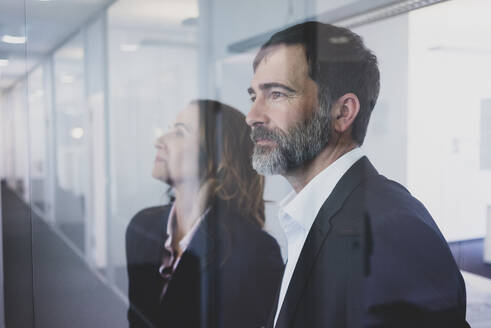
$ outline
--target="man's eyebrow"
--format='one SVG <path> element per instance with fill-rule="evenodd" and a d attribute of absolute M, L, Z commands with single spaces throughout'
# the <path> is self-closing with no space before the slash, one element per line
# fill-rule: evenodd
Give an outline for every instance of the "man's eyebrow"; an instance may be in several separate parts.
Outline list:
<path fill-rule="evenodd" d="M 255 94 L 255 92 L 253 88 L 251 87 L 250 86 L 247 90 L 248 94 L 250 95 Z"/>
<path fill-rule="evenodd" d="M 264 91 L 272 88 L 280 88 L 292 93 L 294 93 L 297 91 L 293 89 L 292 88 L 280 83 L 275 82 L 271 82 L 269 83 L 260 84 L 259 88 Z"/>

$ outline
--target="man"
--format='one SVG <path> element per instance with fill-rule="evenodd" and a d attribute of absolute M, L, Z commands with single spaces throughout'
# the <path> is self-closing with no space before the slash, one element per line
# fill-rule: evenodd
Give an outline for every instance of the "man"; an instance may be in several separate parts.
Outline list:
<path fill-rule="evenodd" d="M 427 210 L 402 186 L 380 175 L 359 148 L 363 143 L 370 115 L 375 105 L 379 90 L 379 72 L 376 58 L 364 45 L 360 37 L 347 29 L 314 22 L 307 22 L 286 29 L 275 34 L 264 44 L 254 60 L 254 74 L 249 92 L 253 104 L 246 120 L 252 129 L 251 137 L 254 142 L 253 167 L 261 174 L 282 174 L 295 190 L 281 203 L 280 221 L 288 240 L 288 259 L 274 308 L 268 323 L 269 327 L 469 327 L 465 321 L 466 300 L 463 280 L 445 240 Z"/>

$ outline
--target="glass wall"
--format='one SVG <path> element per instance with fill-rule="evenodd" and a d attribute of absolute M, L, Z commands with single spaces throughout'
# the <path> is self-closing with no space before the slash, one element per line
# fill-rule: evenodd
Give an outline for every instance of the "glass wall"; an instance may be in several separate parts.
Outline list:
<path fill-rule="evenodd" d="M 56 202 L 55 219 L 58 226 L 82 252 L 85 248 L 84 225 L 87 215 L 87 205 L 89 193 L 89 165 L 88 158 L 90 151 L 89 136 L 87 136 L 88 114 L 86 100 L 83 35 L 79 34 L 54 53 L 54 82 L 55 96 L 54 101 L 56 120 L 56 140 L 55 144 L 56 160 Z"/>
<path fill-rule="evenodd" d="M 233 107 L 246 116 L 253 106 L 247 91 L 253 78 L 252 63 L 261 46 L 273 32 L 301 21 L 313 19 L 345 26 L 360 35 L 379 60 L 381 90 L 361 149 L 381 174 L 403 185 L 428 209 L 450 248 L 467 284 L 467 321 L 474 327 L 486 327 L 491 321 L 488 309 L 491 292 L 491 177 L 490 173 L 491 89 L 490 47 L 486 43 L 491 27 L 487 16 L 491 8 L 486 0 L 413 1 L 380 0 L 376 5 L 361 1 L 288 1 L 170 0 L 16 1 L 8 1 L 3 12 L 0 4 L 0 37 L 29 35 L 25 43 L 0 42 L 0 126 L 3 246 L 5 281 L 14 284 L 20 266 L 6 269 L 17 249 L 15 230 L 19 228 L 29 250 L 23 269 L 32 280 L 26 296 L 15 297 L 6 285 L 4 291 L 7 326 L 32 327 L 34 322 L 25 323 L 27 312 L 39 327 L 70 327 L 127 326 L 131 294 L 128 250 L 147 247 L 146 241 L 128 242 L 133 230 L 164 250 L 167 234 L 176 227 L 164 225 L 176 196 L 176 179 L 171 173 L 188 170 L 189 157 L 182 157 L 166 178 L 156 172 L 164 161 L 160 155 L 172 153 L 162 141 L 172 137 L 178 139 L 185 109 L 196 99 L 213 99 Z M 279 175 L 264 178 L 265 221 L 259 230 L 277 243 L 282 265 L 288 259 L 288 242 L 279 219 L 281 202 L 293 189 L 287 179 Z M 194 169 L 201 170 L 206 162 L 204 154 L 186 143 L 183 154 L 194 153 L 199 162 Z M 151 211 L 159 224 L 136 226 L 138 219 Z M 23 226 L 14 228 L 15 214 L 19 208 L 25 209 Z M 162 262 L 161 256 L 142 250 L 153 262 Z M 224 142 L 221 135 L 212 137 L 222 147 Z M 216 124 L 221 128 L 228 123 L 219 118 Z M 10 194 L 19 202 L 14 209 Z M 239 177 L 233 188 L 240 189 Z M 204 206 L 203 216 L 212 206 Z M 248 134 L 239 141 L 249 142 Z M 13 308 L 26 309 L 23 314 Z"/>
<path fill-rule="evenodd" d="M 109 162 L 110 182 L 109 251 L 109 257 L 114 265 L 116 282 L 121 290 L 126 293 L 125 231 L 131 218 L 140 210 L 167 202 L 166 186 L 151 177 L 155 156 L 155 140 L 167 131 L 180 110 L 187 106 L 190 101 L 196 99 L 198 86 L 196 22 L 182 23 L 185 19 L 196 19 L 198 12 L 198 1 L 156 1 L 146 0 L 141 2 L 129 1 L 119 1 L 109 8 L 107 15 L 107 33 L 109 105 Z"/>
<path fill-rule="evenodd" d="M 47 125 L 46 101 L 44 87 L 44 71 L 42 67 L 39 67 L 30 74 L 28 78 L 28 95 L 29 117 L 29 123 L 34 123 L 29 126 L 30 133 L 29 134 L 30 138 L 29 143 L 31 145 L 30 154 L 30 164 L 31 170 L 30 174 L 31 190 L 31 204 L 44 212 L 46 209 L 45 196 L 47 189 L 47 170 L 45 166 L 47 162 L 47 144 L 46 123 Z"/>

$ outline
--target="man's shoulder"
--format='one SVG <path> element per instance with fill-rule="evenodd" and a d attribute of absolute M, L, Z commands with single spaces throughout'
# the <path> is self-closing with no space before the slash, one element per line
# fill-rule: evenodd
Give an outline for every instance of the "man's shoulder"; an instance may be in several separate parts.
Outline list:
<path fill-rule="evenodd" d="M 408 189 L 401 184 L 386 177 L 378 172 L 369 160 L 364 156 L 357 161 L 346 173 L 341 179 L 339 183 L 339 190 L 348 189 L 347 205 L 353 202 L 358 206 L 362 204 L 364 209 L 380 209 L 386 212 L 392 208 L 408 209 L 418 207 L 424 207 L 409 191 Z"/>
<path fill-rule="evenodd" d="M 365 188 L 364 192 L 366 201 L 372 210 L 378 209 L 383 210 L 387 213 L 396 212 L 410 212 L 417 216 L 431 216 L 422 202 L 417 199 L 405 186 L 382 175 L 373 176 L 362 186 Z"/>
<path fill-rule="evenodd" d="M 411 229 L 415 229 L 423 222 L 423 226 L 430 227 L 442 240 L 443 237 L 435 222 L 423 203 L 416 198 L 411 193 L 405 186 L 378 173 L 368 159 L 364 157 L 353 166 L 352 175 L 360 175 L 359 182 L 350 195 L 344 205 L 350 207 L 354 206 L 370 216 L 372 225 L 376 228 L 384 230 L 391 229 L 395 226 L 402 227 L 411 226 Z"/>

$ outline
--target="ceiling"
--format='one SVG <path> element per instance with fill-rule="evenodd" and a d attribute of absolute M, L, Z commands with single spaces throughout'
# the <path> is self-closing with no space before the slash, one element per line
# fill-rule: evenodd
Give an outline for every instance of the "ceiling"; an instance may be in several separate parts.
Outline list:
<path fill-rule="evenodd" d="M 139 44 L 153 46 L 171 42 L 175 39 L 187 41 L 194 41 L 194 21 L 185 22 L 190 19 L 195 19 L 198 15 L 198 2 L 194 0 L 0 0 L 0 92 L 8 90 L 20 79 L 36 65 L 67 41 L 88 22 L 112 4 L 108 17 L 111 30 L 123 30 L 125 35 L 137 34 Z M 4 35 L 20 37 L 27 37 L 27 42 L 22 44 L 9 44 L 2 41 Z M 81 49 L 72 49 L 77 52 Z M 72 48 L 68 47 L 66 52 Z"/>
<path fill-rule="evenodd" d="M 34 66 L 38 63 L 95 15 L 113 2 L 115 0 L 1 0 L 0 5 L 0 92 L 9 88 Z M 27 42 L 23 44 L 11 44 L 3 42 L 2 38 L 6 35 L 27 37 Z"/>

